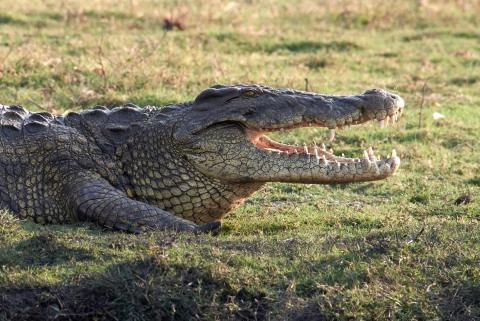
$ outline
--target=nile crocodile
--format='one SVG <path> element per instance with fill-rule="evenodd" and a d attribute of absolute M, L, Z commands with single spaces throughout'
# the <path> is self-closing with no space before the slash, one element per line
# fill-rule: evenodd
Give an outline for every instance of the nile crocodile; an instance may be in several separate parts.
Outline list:
<path fill-rule="evenodd" d="M 30 218 L 39 223 L 63 223 L 79 221 L 91 221 L 108 228 L 136 232 L 146 228 L 188 231 L 208 231 L 218 229 L 221 219 L 267 182 L 282 182 L 324 184 L 357 182 L 383 179 L 394 174 L 401 162 L 395 153 L 387 159 L 378 160 L 370 148 L 359 158 L 340 157 L 325 149 L 324 145 L 297 146 L 279 143 L 268 138 L 265 133 L 301 127 L 325 127 L 330 129 L 330 139 L 334 138 L 336 128 L 364 123 L 371 120 L 395 121 L 402 112 L 404 103 L 401 97 L 379 89 L 372 89 L 355 96 L 334 96 L 254 85 L 216 85 L 201 92 L 193 101 L 159 108 L 130 105 L 110 109 L 100 106 L 80 112 L 71 112 L 64 116 L 55 116 L 45 112 L 29 112 L 20 106 L 0 106 L 0 205 L 12 211 L 22 218 Z"/>

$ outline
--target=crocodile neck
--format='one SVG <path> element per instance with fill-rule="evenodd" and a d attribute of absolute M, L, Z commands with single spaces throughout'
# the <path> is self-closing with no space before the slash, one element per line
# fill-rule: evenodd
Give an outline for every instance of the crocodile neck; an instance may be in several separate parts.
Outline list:
<path fill-rule="evenodd" d="M 153 126 L 143 126 L 135 135 L 130 138 L 128 145 L 128 157 L 124 157 L 123 165 L 131 187 L 131 196 L 146 203 L 154 205 L 171 212 L 178 216 L 199 223 L 220 219 L 228 213 L 243 203 L 244 199 L 260 188 L 264 183 L 246 184 L 226 184 L 217 179 L 210 178 L 199 172 L 183 157 L 171 140 L 169 126 L 158 126 L 158 122 Z"/>

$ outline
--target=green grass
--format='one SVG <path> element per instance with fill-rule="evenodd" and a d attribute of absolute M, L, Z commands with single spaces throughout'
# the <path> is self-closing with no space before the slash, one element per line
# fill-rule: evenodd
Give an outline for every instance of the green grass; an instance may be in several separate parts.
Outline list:
<path fill-rule="evenodd" d="M 188 1 L 184 7 L 168 1 L 73 1 L 64 2 L 16 0 L 0 2 L 0 102 L 60 113 L 99 104 L 113 105 L 126 102 L 157 105 L 188 100 L 213 83 L 255 82 L 281 87 L 304 89 L 307 78 L 310 90 L 331 93 L 354 93 L 376 86 L 400 93 L 407 102 L 406 113 L 397 125 L 383 130 L 371 125 L 339 132 L 336 141 L 328 145 L 338 153 L 357 155 L 370 144 L 384 156 L 395 147 L 403 161 L 397 176 L 384 181 L 349 185 L 325 186 L 281 184 L 268 184 L 225 220 L 219 236 L 197 236 L 158 232 L 135 235 L 108 232 L 89 224 L 66 226 L 43 226 L 18 220 L 4 211 L 0 217 L 0 320 L 319 320 L 480 320 L 480 134 L 480 42 L 479 1 L 331 1 L 326 3 L 318 1 Z M 326 139 L 325 129 L 303 129 L 274 137 L 286 142 Z M 163 17 L 187 11 L 185 30 L 163 31 Z M 456 206 L 454 201 L 463 194 L 471 194 L 474 202 Z M 445 114 L 445 119 L 433 120 L 433 112 Z"/>

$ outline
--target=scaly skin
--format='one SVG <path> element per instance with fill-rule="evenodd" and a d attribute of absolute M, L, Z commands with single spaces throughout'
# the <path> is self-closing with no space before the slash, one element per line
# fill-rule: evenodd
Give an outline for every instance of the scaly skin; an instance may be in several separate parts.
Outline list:
<path fill-rule="evenodd" d="M 47 113 L 31 113 L 18 106 L 0 106 L 0 205 L 11 210 L 23 218 L 30 218 L 39 223 L 64 223 L 78 221 L 93 221 L 105 227 L 134 232 L 147 228 L 200 232 L 216 230 L 221 219 L 267 182 L 317 183 L 322 184 L 357 182 L 383 179 L 394 174 L 399 164 L 397 155 L 384 160 L 377 160 L 370 149 L 362 158 L 338 157 L 317 145 L 299 147 L 277 143 L 263 135 L 268 132 L 299 127 L 313 126 L 330 128 L 333 140 L 334 128 L 363 123 L 372 120 L 395 120 L 403 110 L 404 102 L 400 97 L 381 90 L 370 90 L 357 96 L 330 96 L 298 91 L 276 89 L 255 85 L 240 85 L 230 86 L 216 85 L 202 92 L 194 101 L 162 108 L 128 106 L 111 109 L 100 107 L 64 116 L 53 116 Z"/>

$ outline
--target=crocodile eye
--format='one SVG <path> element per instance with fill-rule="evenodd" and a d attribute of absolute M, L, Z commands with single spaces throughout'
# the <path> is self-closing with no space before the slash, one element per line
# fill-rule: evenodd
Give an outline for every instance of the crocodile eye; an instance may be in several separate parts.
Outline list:
<path fill-rule="evenodd" d="M 251 90 L 248 90 L 244 92 L 243 95 L 245 97 L 254 97 L 258 96 L 258 93 L 255 92 Z"/>

